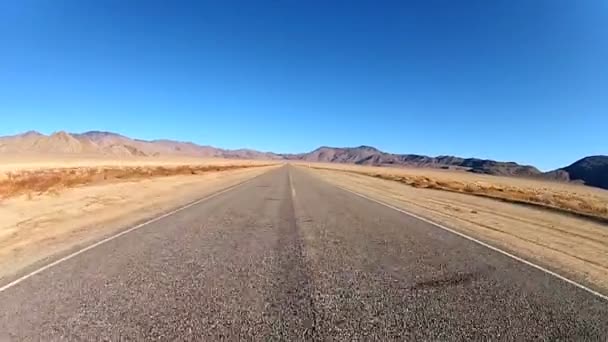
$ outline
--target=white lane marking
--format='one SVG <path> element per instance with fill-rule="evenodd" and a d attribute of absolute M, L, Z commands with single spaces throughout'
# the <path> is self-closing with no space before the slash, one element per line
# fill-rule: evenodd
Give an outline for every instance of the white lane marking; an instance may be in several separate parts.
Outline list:
<path fill-rule="evenodd" d="M 1 287 L 0 288 L 0 293 L 26 280 L 31 277 L 59 264 L 75 257 L 85 252 L 112 240 L 150 224 L 189 208 L 204 201 L 208 200 L 252 181 L 260 176 L 261 176 L 267 173 L 265 171 L 264 173 L 242 182 L 236 184 L 190 203 L 162 215 L 154 218 L 111 236 L 79 250 L 46 265 L 11 282 Z"/>
<path fill-rule="evenodd" d="M 607 296 L 579 283 L 554 272 L 515 255 L 465 234 L 439 224 L 425 218 L 396 207 L 386 203 L 337 185 L 333 184 L 337 187 L 343 190 L 368 200 L 382 205 L 405 214 L 457 235 L 480 245 L 530 266 L 546 273 L 579 288 L 604 300 L 608 301 L 608 296 Z"/>
<path fill-rule="evenodd" d="M 288 173 L 289 182 L 291 190 L 292 196 L 292 198 L 294 198 L 296 197 L 296 193 L 295 188 L 293 185 L 292 176 L 291 178 L 291 173 Z"/>

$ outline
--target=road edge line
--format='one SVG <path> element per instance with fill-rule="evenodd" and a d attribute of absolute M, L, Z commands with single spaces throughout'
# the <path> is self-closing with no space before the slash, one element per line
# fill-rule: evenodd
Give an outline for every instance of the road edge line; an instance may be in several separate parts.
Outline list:
<path fill-rule="evenodd" d="M 1 287 L 0 288 L 0 293 L 1 293 L 36 275 L 61 263 L 71 259 L 83 253 L 131 232 L 139 229 L 143 227 L 189 208 L 200 203 L 220 195 L 252 181 L 261 176 L 266 174 L 269 170 L 259 175 L 210 194 L 161 215 L 153 218 L 110 236 L 78 250 L 54 261 L 16 279 Z"/>
<path fill-rule="evenodd" d="M 489 249 L 504 255 L 529 266 L 546 273 L 568 283 L 602 299 L 608 302 L 608 296 L 577 282 L 539 265 L 494 246 L 475 238 L 453 229 L 432 221 L 428 219 L 412 213 L 384 202 L 356 192 L 336 184 L 331 183 L 335 186 L 343 190 L 368 200 L 387 207 L 417 219 L 454 234 L 478 244 Z"/>

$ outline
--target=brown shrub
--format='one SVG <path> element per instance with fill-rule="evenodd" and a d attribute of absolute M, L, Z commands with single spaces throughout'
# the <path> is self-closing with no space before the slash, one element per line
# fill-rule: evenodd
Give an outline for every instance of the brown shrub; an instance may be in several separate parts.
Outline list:
<path fill-rule="evenodd" d="M 177 175 L 195 175 L 213 171 L 221 171 L 244 168 L 266 166 L 264 165 L 237 165 L 216 166 L 204 165 L 184 165 L 172 167 L 155 166 L 139 167 L 102 167 L 84 168 L 86 167 L 48 169 L 7 173 L 5 179 L 0 181 L 0 198 L 4 198 L 26 194 L 30 199 L 34 194 L 51 193 L 57 193 L 58 189 L 75 187 L 80 185 L 93 184 L 107 181 L 136 179 L 154 177 L 163 177 Z"/>
<path fill-rule="evenodd" d="M 488 181 L 481 182 L 469 181 L 454 181 L 443 179 L 439 180 L 428 176 L 404 175 L 402 171 L 387 169 L 383 172 L 371 171 L 363 169 L 359 170 L 353 168 L 346 169 L 318 166 L 314 168 L 360 174 L 398 182 L 417 188 L 427 188 L 455 192 L 524 204 L 533 205 L 550 209 L 563 211 L 589 217 L 608 220 L 608 202 L 602 198 L 569 191 L 555 191 L 542 186 L 534 187 L 505 186 L 498 184 L 492 184 Z"/>

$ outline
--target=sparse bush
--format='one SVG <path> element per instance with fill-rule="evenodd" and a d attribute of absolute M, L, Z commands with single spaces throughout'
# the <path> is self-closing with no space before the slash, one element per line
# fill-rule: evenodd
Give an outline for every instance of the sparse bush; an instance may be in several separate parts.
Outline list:
<path fill-rule="evenodd" d="M 552 209 L 578 214 L 589 217 L 608 219 L 608 200 L 599 196 L 587 195 L 583 192 L 566 191 L 550 189 L 546 186 L 537 187 L 513 186 L 506 186 L 498 184 L 494 184 L 487 180 L 482 182 L 439 179 L 427 176 L 411 175 L 406 174 L 402 169 L 387 168 L 381 172 L 354 168 L 344 169 L 320 166 L 316 168 L 355 173 L 398 182 L 417 188 L 436 189 L 473 195 L 519 203 L 529 204 Z"/>
<path fill-rule="evenodd" d="M 184 165 L 172 167 L 153 166 L 145 167 L 117 167 L 113 168 L 105 167 L 84 168 L 86 167 L 72 168 L 48 169 L 33 171 L 9 172 L 4 179 L 0 181 L 0 199 L 26 194 L 30 200 L 34 194 L 56 193 L 62 188 L 68 188 L 105 181 L 136 179 L 154 177 L 162 177 L 178 175 L 194 175 L 212 171 L 222 171 L 234 169 L 264 166 L 264 165 L 244 165 L 224 165 L 220 166 L 198 165 Z"/>

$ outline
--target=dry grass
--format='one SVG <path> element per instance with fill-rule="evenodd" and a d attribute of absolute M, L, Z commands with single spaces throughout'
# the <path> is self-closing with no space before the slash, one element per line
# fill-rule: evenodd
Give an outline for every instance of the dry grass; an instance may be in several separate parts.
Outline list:
<path fill-rule="evenodd" d="M 309 164 L 314 168 L 345 171 L 398 182 L 417 188 L 435 189 L 491 198 L 510 202 L 537 206 L 554 210 L 558 210 L 601 220 L 608 220 L 608 191 L 574 184 L 567 184 L 540 180 L 520 179 L 513 179 L 506 177 L 479 175 L 455 171 L 369 167 L 345 165 Z"/>
<path fill-rule="evenodd" d="M 137 167 L 174 167 L 186 165 L 194 166 L 255 165 L 274 163 L 273 161 L 251 160 L 243 160 L 220 158 L 202 158 L 182 156 L 142 157 L 93 156 L 83 155 L 37 154 L 28 154 L 24 153 L 19 155 L 0 154 L 0 181 L 6 178 L 6 174 L 10 172 L 56 169 L 79 168 L 100 168 Z"/>
<path fill-rule="evenodd" d="M 188 165 L 166 166 L 105 166 L 60 168 L 25 170 L 21 170 L 5 173 L 0 182 L 0 199 L 22 195 L 30 197 L 47 193 L 55 193 L 62 189 L 78 186 L 123 180 L 130 180 L 181 175 L 199 175 L 204 173 L 264 166 L 268 164 L 256 163 L 243 163 L 233 162 L 232 164 L 216 165 Z"/>

